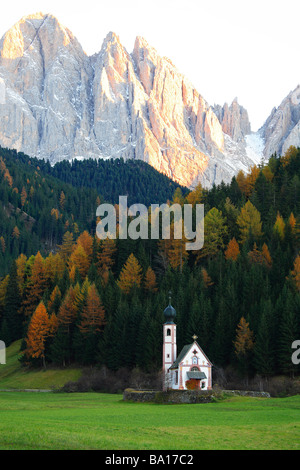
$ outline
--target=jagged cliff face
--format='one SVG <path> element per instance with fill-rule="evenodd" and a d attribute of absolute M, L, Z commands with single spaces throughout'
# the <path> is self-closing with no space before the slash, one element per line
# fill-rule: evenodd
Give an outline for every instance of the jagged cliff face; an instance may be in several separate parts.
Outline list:
<path fill-rule="evenodd" d="M 136 39 L 132 54 L 128 53 L 113 32 L 108 34 L 99 53 L 88 57 L 74 36 L 51 15 L 38 14 L 24 18 L 5 34 L 0 43 L 0 96 L 4 89 L 5 97 L 0 99 L 0 145 L 16 149 L 32 156 L 48 159 L 53 163 L 63 159 L 82 158 L 136 158 L 146 161 L 159 171 L 164 173 L 184 185 L 194 187 L 199 181 L 206 187 L 228 180 L 241 169 L 246 170 L 253 162 L 246 150 L 245 136 L 251 132 L 247 112 L 235 101 L 229 106 L 212 108 L 168 59 L 160 57 L 154 49 L 141 37 Z"/>
<path fill-rule="evenodd" d="M 278 108 L 274 108 L 263 126 L 260 130 L 260 132 L 265 141 L 264 155 L 268 158 L 275 152 L 279 155 L 284 154 L 288 148 L 292 145 L 300 148 L 300 85 L 298 85 L 296 89 L 290 93 L 282 102 Z"/>

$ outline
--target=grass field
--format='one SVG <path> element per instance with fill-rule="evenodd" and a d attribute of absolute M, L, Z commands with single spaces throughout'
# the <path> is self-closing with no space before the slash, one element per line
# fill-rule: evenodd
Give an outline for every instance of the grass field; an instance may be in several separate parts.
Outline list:
<path fill-rule="evenodd" d="M 300 396 L 278 399 L 269 399 L 237 397 L 216 403 L 192 405 L 165 405 L 122 402 L 122 395 L 115 395 L 91 393 L 81 394 L 40 393 L 36 392 L 0 392 L 0 449 L 49 449 L 56 450 L 71 449 L 142 450 L 251 449 L 271 449 L 284 450 L 300 448 Z"/>
<path fill-rule="evenodd" d="M 186 450 L 209 449 L 276 449 L 281 450 L 300 449 L 300 396 L 272 399 L 236 397 L 214 403 L 193 405 L 172 405 L 133 403 L 123 402 L 122 395 L 115 395 L 91 393 L 80 394 L 25 392 L 0 392 L 0 450 L 36 450 L 40 449 L 63 450 L 99 449 L 110 450 Z M 16 342 L 7 349 L 7 365 L 0 365 L 0 389 L 47 389 L 58 388 L 68 381 L 77 379 L 81 373 L 79 369 L 45 370 L 28 370 L 21 367 L 18 361 L 20 342 Z"/>
<path fill-rule="evenodd" d="M 20 356 L 20 352 L 21 340 L 15 342 L 6 349 L 6 365 L 0 365 L 0 389 L 50 389 L 59 388 L 69 381 L 76 381 L 81 374 L 81 370 L 69 368 L 67 369 L 46 369 L 32 370 L 22 367 L 18 359 Z"/>

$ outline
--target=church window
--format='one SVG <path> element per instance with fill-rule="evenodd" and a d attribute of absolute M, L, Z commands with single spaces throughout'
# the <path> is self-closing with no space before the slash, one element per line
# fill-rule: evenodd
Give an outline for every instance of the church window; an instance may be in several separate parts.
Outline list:
<path fill-rule="evenodd" d="M 195 355 L 192 359 L 192 364 L 198 364 L 198 359 Z"/>
<path fill-rule="evenodd" d="M 178 384 L 178 371 L 175 371 L 175 384 Z"/>
<path fill-rule="evenodd" d="M 169 327 L 167 330 L 167 336 L 171 336 L 171 330 Z"/>

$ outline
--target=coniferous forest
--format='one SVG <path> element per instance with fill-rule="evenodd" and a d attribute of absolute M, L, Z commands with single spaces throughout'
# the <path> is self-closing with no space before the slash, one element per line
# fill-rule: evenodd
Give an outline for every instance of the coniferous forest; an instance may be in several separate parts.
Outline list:
<path fill-rule="evenodd" d="M 176 308 L 177 340 L 178 352 L 196 334 L 201 346 L 216 368 L 234 367 L 243 376 L 271 377 L 280 374 L 291 376 L 299 374 L 299 367 L 292 362 L 292 343 L 300 337 L 300 148 L 291 147 L 283 156 L 273 155 L 267 163 L 251 169 L 247 175 L 241 172 L 229 183 L 206 190 L 199 185 L 193 192 L 181 187 L 142 162 L 104 161 L 63 162 L 51 167 L 48 162 L 30 158 L 14 151 L 0 149 L 0 337 L 7 345 L 18 339 L 23 339 L 20 361 L 32 366 L 104 365 L 113 372 L 124 367 L 131 369 L 137 367 L 146 372 L 158 371 L 161 366 L 163 312 L 168 303 L 168 292 L 172 291 L 172 305 Z M 99 240 L 96 236 L 96 208 L 103 201 L 117 204 L 119 195 L 128 195 L 129 203 L 139 202 L 148 206 L 153 203 L 205 204 L 205 239 L 203 248 L 198 251 L 185 251 L 185 240 L 119 240 Z"/>

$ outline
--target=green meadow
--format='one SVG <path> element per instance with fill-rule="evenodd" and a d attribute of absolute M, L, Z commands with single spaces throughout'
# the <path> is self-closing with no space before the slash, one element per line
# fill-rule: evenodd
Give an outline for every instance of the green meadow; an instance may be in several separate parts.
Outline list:
<path fill-rule="evenodd" d="M 300 396 L 278 399 L 258 399 L 237 397 L 209 404 L 187 405 L 167 405 L 134 403 L 124 402 L 121 395 L 99 394 L 95 393 L 73 394 L 26 392 L 0 392 L 0 449 L 36 450 L 40 449 L 63 450 L 99 449 L 112 450 L 155 450 L 238 449 L 283 450 L 300 448 Z"/>
<path fill-rule="evenodd" d="M 187 405 L 173 405 L 124 402 L 121 395 L 86 393 L 21 392 L 16 389 L 57 389 L 69 380 L 76 380 L 80 375 L 80 370 L 73 369 L 51 370 L 29 370 L 22 368 L 18 360 L 20 347 L 20 342 L 16 342 L 7 349 L 7 365 L 0 365 L 0 389 L 15 389 L 14 391 L 0 391 L 0 450 L 69 450 L 93 449 L 116 450 L 156 450 L 239 449 L 284 450 L 300 448 L 300 395 L 286 398 L 273 398 L 269 399 L 241 397 L 233 397 L 207 404 Z"/>

